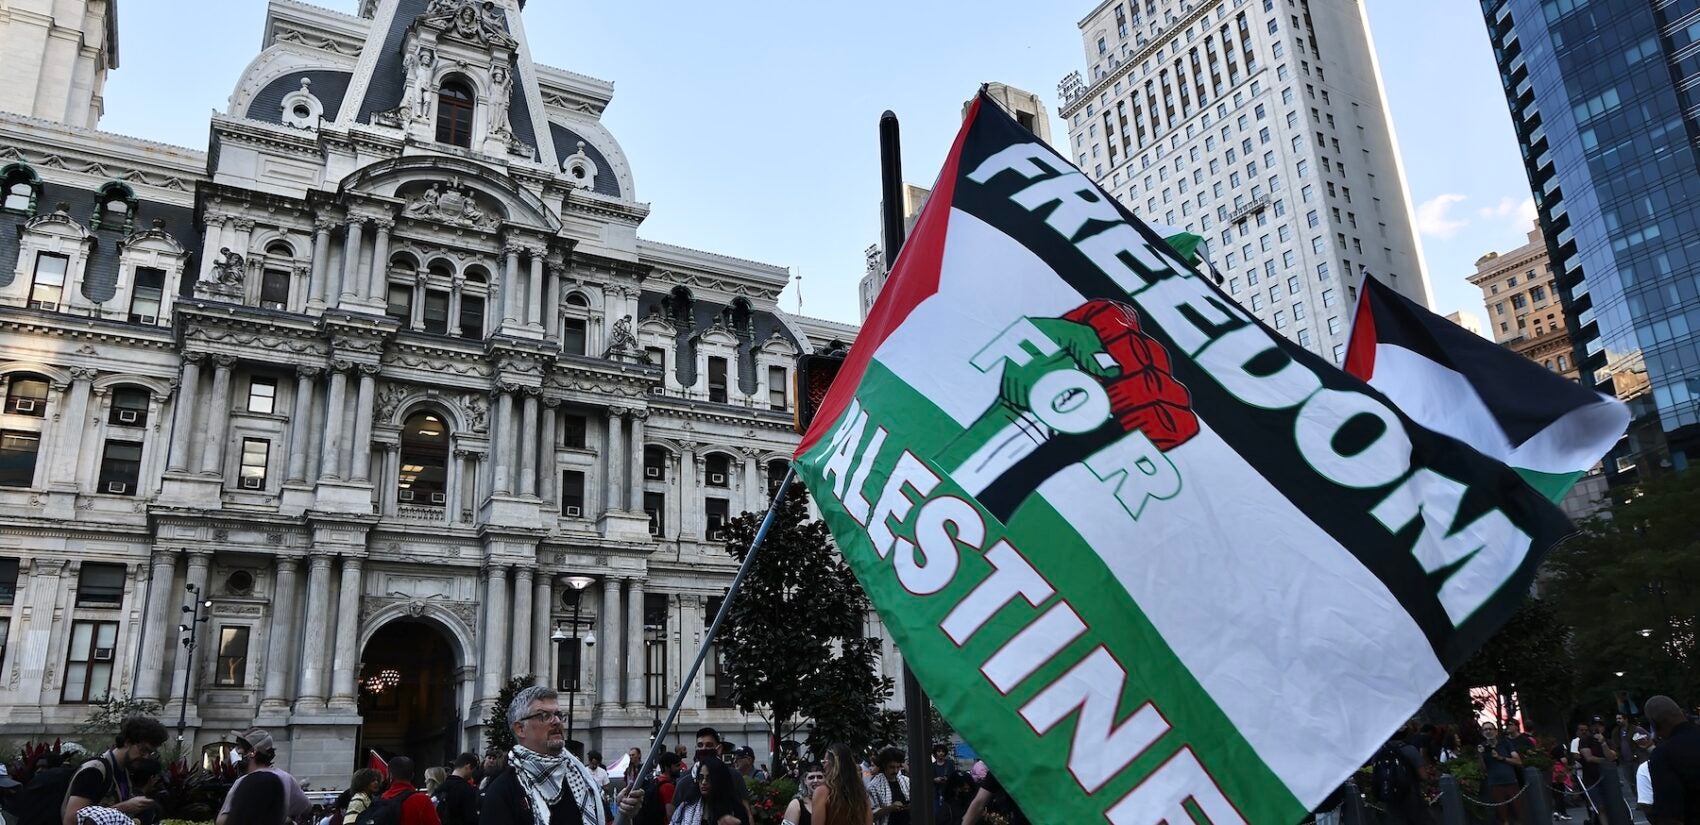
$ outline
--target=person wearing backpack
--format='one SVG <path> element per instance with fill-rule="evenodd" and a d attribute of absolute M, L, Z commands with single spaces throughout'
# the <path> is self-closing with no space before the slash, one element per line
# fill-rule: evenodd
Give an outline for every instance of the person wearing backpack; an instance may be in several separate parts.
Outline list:
<path fill-rule="evenodd" d="M 243 825 L 240 821 L 231 817 L 230 812 L 238 790 L 248 776 L 263 773 L 276 776 L 282 786 L 285 818 L 291 821 L 297 820 L 309 812 L 311 805 L 299 781 L 289 773 L 273 765 L 276 754 L 274 741 L 266 730 L 257 727 L 241 732 L 232 732 L 235 745 L 229 757 L 242 774 L 232 785 L 216 820 L 216 825 Z"/>
<path fill-rule="evenodd" d="M 454 760 L 452 772 L 445 779 L 438 789 L 435 800 L 439 817 L 443 825 L 477 825 L 479 818 L 479 793 L 472 781 L 479 759 L 471 752 L 463 752 Z"/>
<path fill-rule="evenodd" d="M 1419 749 L 1407 740 L 1401 731 L 1388 741 L 1378 753 L 1372 764 L 1372 790 L 1385 807 L 1389 820 L 1406 825 L 1420 825 L 1428 821 L 1427 806 L 1421 790 L 1421 773 L 1423 758 Z"/>
<path fill-rule="evenodd" d="M 357 821 L 357 825 L 442 825 L 430 797 L 414 785 L 415 767 L 411 758 L 399 756 L 389 760 L 390 785 L 381 797 L 365 810 Z"/>
<path fill-rule="evenodd" d="M 675 753 L 663 751 L 659 757 L 657 774 L 643 783 L 644 799 L 643 804 L 635 818 L 635 825 L 663 825 L 670 820 L 675 792 L 675 780 L 683 760 Z"/>
<path fill-rule="evenodd" d="M 158 802 L 133 792 L 129 776 L 131 765 L 153 756 L 166 740 L 167 732 L 158 720 L 143 716 L 132 716 L 122 722 L 114 747 L 102 755 L 84 762 L 72 777 L 60 808 L 60 822 L 64 825 L 76 825 L 78 811 L 91 806 L 108 806 L 133 817 L 154 809 Z"/>

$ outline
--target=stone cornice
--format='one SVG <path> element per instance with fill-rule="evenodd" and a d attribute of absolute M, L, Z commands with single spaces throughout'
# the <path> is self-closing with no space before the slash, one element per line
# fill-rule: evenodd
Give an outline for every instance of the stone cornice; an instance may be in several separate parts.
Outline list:
<path fill-rule="evenodd" d="M 257 146 L 298 155 L 316 158 L 321 154 L 318 135 L 313 131 L 215 113 L 210 120 L 215 141 Z"/>
<path fill-rule="evenodd" d="M 111 180 L 122 180 L 135 188 L 140 199 L 192 208 L 194 188 L 205 179 L 206 155 L 160 144 L 125 145 L 123 137 L 90 132 L 87 136 L 59 125 L 42 122 L 38 131 L 35 121 L 0 112 L 0 162 L 20 161 L 44 173 L 44 179 L 55 180 L 52 171 L 63 172 L 78 185 L 93 190 Z M 15 128 L 7 119 L 21 120 L 29 125 L 23 128 Z M 96 140 L 117 139 L 113 144 L 97 144 Z M 56 182 L 69 182 L 66 177 L 59 177 Z M 183 156 L 173 157 L 173 152 L 183 152 Z"/>
<path fill-rule="evenodd" d="M 177 349 L 172 328 L 143 326 L 113 321 L 49 313 L 17 307 L 0 307 L 0 333 L 16 333 L 34 337 L 55 338 L 86 342 L 85 346 L 100 343 L 168 352 Z"/>
<path fill-rule="evenodd" d="M 1225 0 L 1199 0 L 1191 10 L 1173 22 L 1162 25 L 1158 34 L 1150 37 L 1144 45 L 1136 49 L 1119 63 L 1116 68 L 1088 86 L 1080 95 L 1070 100 L 1065 100 L 1059 114 L 1066 123 L 1080 110 L 1116 81 L 1130 75 L 1134 68 L 1176 39 L 1174 35 L 1205 16 Z M 1090 18 L 1081 21 L 1083 26 Z"/>

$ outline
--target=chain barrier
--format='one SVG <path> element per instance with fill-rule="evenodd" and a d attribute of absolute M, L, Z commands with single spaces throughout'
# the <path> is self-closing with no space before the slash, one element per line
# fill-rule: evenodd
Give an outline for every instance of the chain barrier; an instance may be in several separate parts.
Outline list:
<path fill-rule="evenodd" d="M 1487 802 L 1478 800 L 1459 790 L 1460 797 L 1467 801 L 1482 807 L 1502 807 L 1516 801 L 1519 798 L 1529 789 L 1530 785 L 1526 784 L 1519 789 L 1517 794 L 1510 798 L 1500 802 Z"/>

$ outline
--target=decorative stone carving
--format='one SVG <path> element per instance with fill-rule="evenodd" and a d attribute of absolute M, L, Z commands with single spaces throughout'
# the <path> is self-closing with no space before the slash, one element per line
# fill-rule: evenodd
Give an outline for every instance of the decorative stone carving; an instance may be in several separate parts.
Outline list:
<path fill-rule="evenodd" d="M 401 401 L 407 396 L 408 390 L 405 385 L 394 383 L 388 383 L 379 391 L 376 401 L 376 417 L 379 422 L 386 422 L 393 418 Z"/>
<path fill-rule="evenodd" d="M 428 219 L 480 229 L 492 229 L 499 223 L 499 219 L 486 213 L 477 203 L 469 190 L 451 181 L 446 187 L 441 183 L 433 183 L 431 188 L 409 199 L 404 212 L 414 218 Z"/>
<path fill-rule="evenodd" d="M 427 46 L 420 46 L 403 60 L 407 76 L 407 91 L 401 106 L 397 108 L 396 113 L 414 119 L 421 119 L 427 117 L 430 107 L 430 98 L 429 87 L 436 59 L 435 50 Z"/>
<path fill-rule="evenodd" d="M 616 355 L 634 355 L 641 352 L 641 348 L 635 335 L 632 330 L 632 316 L 627 314 L 613 324 L 609 332 L 609 345 L 604 355 L 605 358 Z"/>
<path fill-rule="evenodd" d="M 246 262 L 243 256 L 226 247 L 221 247 L 218 260 L 213 264 L 213 272 L 217 285 L 229 288 L 238 288 L 245 282 L 246 270 Z"/>
<path fill-rule="evenodd" d="M 472 431 L 477 432 L 486 432 L 488 428 L 488 401 L 480 394 L 468 394 L 463 401 L 463 407 L 466 411 L 467 421 Z"/>
<path fill-rule="evenodd" d="M 570 177 L 572 186 L 581 189 L 593 189 L 596 177 L 599 170 L 597 166 L 585 152 L 585 142 L 577 141 L 577 151 L 562 160 L 562 169 Z"/>
<path fill-rule="evenodd" d="M 491 0 L 433 0 L 424 15 L 426 22 L 442 27 L 445 32 L 461 39 L 486 45 L 513 48 L 517 47 L 517 41 L 506 33 L 505 13 Z"/>

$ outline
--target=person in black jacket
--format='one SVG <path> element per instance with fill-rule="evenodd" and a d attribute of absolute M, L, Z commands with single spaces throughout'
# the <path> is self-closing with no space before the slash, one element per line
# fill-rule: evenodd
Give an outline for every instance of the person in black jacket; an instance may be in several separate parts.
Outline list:
<path fill-rule="evenodd" d="M 556 691 L 535 685 L 516 694 L 509 707 L 507 719 L 518 743 L 508 754 L 508 769 L 484 786 L 479 814 L 481 825 L 604 825 L 601 793 L 590 771 L 565 748 L 564 729 L 565 716 L 560 710 Z M 620 799 L 619 809 L 629 817 L 641 807 L 643 796 L 640 787 L 628 790 Z"/>
<path fill-rule="evenodd" d="M 476 825 L 479 821 L 479 790 L 471 783 L 479 760 L 473 753 L 463 752 L 453 761 L 452 770 L 438 789 L 435 800 L 440 821 L 444 825 Z"/>

